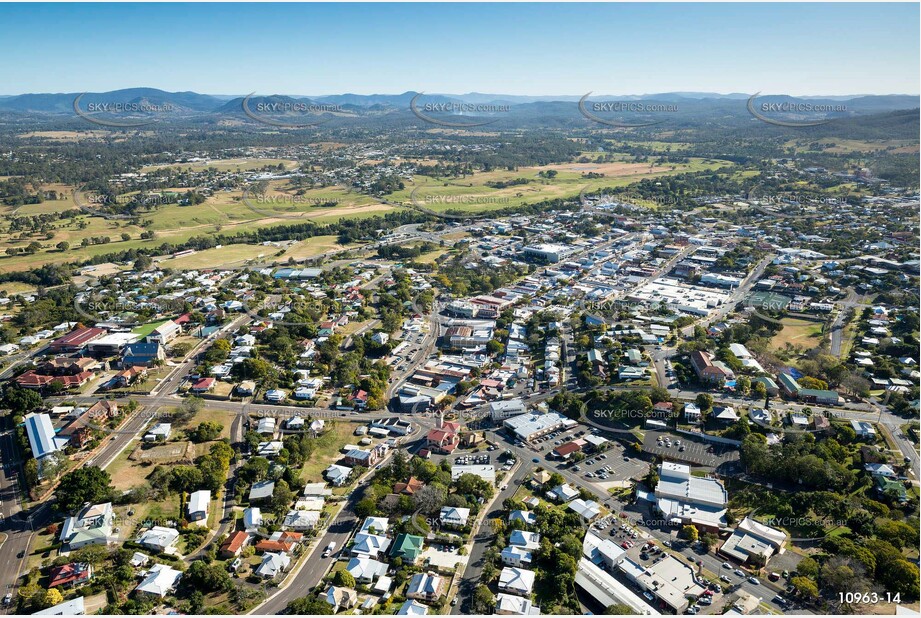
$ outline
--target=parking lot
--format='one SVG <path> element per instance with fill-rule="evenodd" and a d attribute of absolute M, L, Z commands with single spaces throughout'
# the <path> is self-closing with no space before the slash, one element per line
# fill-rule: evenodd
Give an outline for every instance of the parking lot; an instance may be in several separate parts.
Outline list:
<path fill-rule="evenodd" d="M 738 449 L 730 445 L 712 444 L 704 440 L 684 434 L 679 434 L 666 431 L 646 431 L 643 446 L 644 451 L 670 460 L 679 461 L 715 468 L 724 463 L 738 460 Z"/>
<path fill-rule="evenodd" d="M 623 453 L 623 449 L 619 444 L 608 451 L 599 455 L 590 456 L 584 461 L 571 469 L 585 478 L 588 482 L 618 482 L 625 481 L 645 475 L 648 469 L 649 464 L 642 460 L 626 457 Z"/>

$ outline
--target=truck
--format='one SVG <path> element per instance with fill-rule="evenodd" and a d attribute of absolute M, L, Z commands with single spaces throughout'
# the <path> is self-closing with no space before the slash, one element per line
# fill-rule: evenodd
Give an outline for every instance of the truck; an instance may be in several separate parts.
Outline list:
<path fill-rule="evenodd" d="M 323 558 L 327 558 L 332 554 L 335 549 L 336 545 L 336 541 L 331 541 L 326 547 L 322 555 Z"/>

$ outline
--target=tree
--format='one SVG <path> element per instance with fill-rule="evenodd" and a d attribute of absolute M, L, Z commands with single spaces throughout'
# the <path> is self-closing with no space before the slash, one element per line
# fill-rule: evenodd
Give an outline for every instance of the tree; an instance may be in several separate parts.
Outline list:
<path fill-rule="evenodd" d="M 356 581 L 353 575 L 346 570 L 343 569 L 336 572 L 333 578 L 333 584 L 337 586 L 352 588 L 356 587 Z"/>
<path fill-rule="evenodd" d="M 802 559 L 797 565 L 796 569 L 798 574 L 815 579 L 817 577 L 819 572 L 819 566 L 815 559 L 807 556 Z"/>
<path fill-rule="evenodd" d="M 37 409 L 43 405 L 42 397 L 37 393 L 32 390 L 9 386 L 3 390 L 2 400 L 0 400 L 0 407 L 6 408 L 10 409 L 13 415 L 24 415 Z"/>
<path fill-rule="evenodd" d="M 189 438 L 192 442 L 198 443 L 216 440 L 223 429 L 223 425 L 217 422 L 211 421 L 206 421 L 201 423 L 193 429 L 189 430 Z"/>
<path fill-rule="evenodd" d="M 44 604 L 50 607 L 57 605 L 63 602 L 64 600 L 62 593 L 56 588 L 51 588 L 46 591 L 44 600 Z"/>
<path fill-rule="evenodd" d="M 630 607 L 624 604 L 618 604 L 614 604 L 607 607 L 604 612 L 605 615 L 629 615 L 634 614 L 634 610 Z"/>
<path fill-rule="evenodd" d="M 62 242 L 57 243 L 56 248 L 61 251 L 64 252 L 68 250 L 69 250 L 70 246 L 69 242 L 65 241 L 60 241 Z"/>
<path fill-rule="evenodd" d="M 691 542 L 696 542 L 699 537 L 698 532 L 695 526 L 691 525 L 687 525 L 682 527 L 681 532 L 681 537 Z"/>
<path fill-rule="evenodd" d="M 713 398 L 711 394 L 705 393 L 699 393 L 696 397 L 696 404 L 702 411 L 706 411 L 711 409 L 713 405 Z"/>
<path fill-rule="evenodd" d="M 73 514 L 86 503 L 93 504 L 107 500 L 113 489 L 110 482 L 110 476 L 106 471 L 94 466 L 85 466 L 67 473 L 62 477 L 55 493 L 59 507 L 62 511 Z"/>
<path fill-rule="evenodd" d="M 495 603 L 495 597 L 486 586 L 481 584 L 476 587 L 471 597 L 469 612 L 472 614 L 487 615 L 492 614 Z"/>
<path fill-rule="evenodd" d="M 790 582 L 798 594 L 807 598 L 814 598 L 818 597 L 818 588 L 815 582 L 808 578 L 800 576 L 791 578 Z"/>
<path fill-rule="evenodd" d="M 766 385 L 759 381 L 760 382 L 755 382 L 752 388 L 754 394 L 756 398 L 760 399 L 766 397 L 767 393 Z"/>
<path fill-rule="evenodd" d="M 330 615 L 334 613 L 332 607 L 323 600 L 318 597 L 313 595 L 308 596 L 295 599 L 290 602 L 286 608 L 287 615 Z"/>
<path fill-rule="evenodd" d="M 719 541 L 718 537 L 714 534 L 708 532 L 700 535 L 700 541 L 708 552 L 709 552 L 711 548 L 715 546 Z"/>
<path fill-rule="evenodd" d="M 153 261 L 150 256 L 144 254 L 140 254 L 137 258 L 134 264 L 134 270 L 141 272 L 148 270 L 153 265 Z"/>

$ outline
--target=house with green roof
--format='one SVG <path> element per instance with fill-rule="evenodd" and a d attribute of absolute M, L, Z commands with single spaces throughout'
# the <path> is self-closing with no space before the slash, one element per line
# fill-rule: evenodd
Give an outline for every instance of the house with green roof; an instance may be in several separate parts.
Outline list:
<path fill-rule="evenodd" d="M 904 484 L 898 481 L 882 476 L 874 476 L 874 481 L 877 491 L 881 496 L 886 497 L 892 496 L 900 503 L 907 502 L 907 493 Z"/>
<path fill-rule="evenodd" d="M 391 558 L 395 558 L 399 557 L 403 559 L 404 563 L 408 562 L 413 564 L 417 561 L 423 550 L 424 538 L 420 536 L 402 533 L 398 535 L 392 546 L 391 550 L 389 554 Z"/>

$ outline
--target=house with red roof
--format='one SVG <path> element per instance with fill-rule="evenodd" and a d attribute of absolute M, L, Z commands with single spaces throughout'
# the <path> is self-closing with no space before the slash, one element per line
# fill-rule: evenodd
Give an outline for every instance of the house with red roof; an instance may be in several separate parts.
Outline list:
<path fill-rule="evenodd" d="M 92 579 L 93 573 L 93 567 L 88 563 L 71 563 L 52 568 L 50 572 L 48 588 L 53 588 L 57 587 L 72 588 L 88 583 Z"/>
<path fill-rule="evenodd" d="M 199 380 L 192 385 L 190 389 L 192 393 L 206 393 L 211 391 L 214 387 L 216 379 L 212 377 L 207 377 Z"/>
<path fill-rule="evenodd" d="M 250 534 L 244 531 L 237 531 L 230 535 L 220 548 L 220 558 L 225 559 L 233 558 L 240 555 L 243 549 L 247 546 L 251 539 Z"/>

